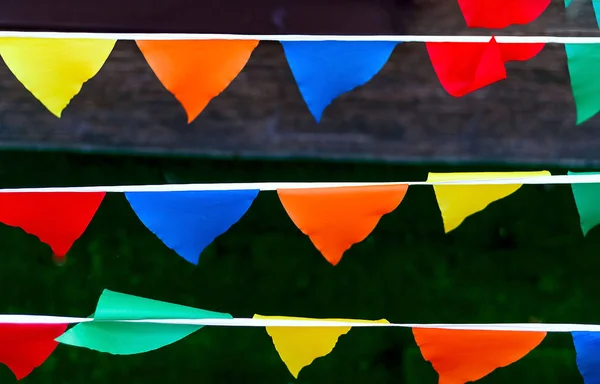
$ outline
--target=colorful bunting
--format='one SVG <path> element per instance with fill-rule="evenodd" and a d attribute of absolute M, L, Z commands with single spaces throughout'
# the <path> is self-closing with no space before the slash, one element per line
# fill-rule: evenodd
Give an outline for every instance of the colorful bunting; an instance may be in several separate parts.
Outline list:
<path fill-rule="evenodd" d="M 92 316 L 95 321 L 80 323 L 56 339 L 60 343 L 118 355 L 127 355 L 148 352 L 176 342 L 202 328 L 202 325 L 189 325 L 144 323 L 106 322 L 110 320 L 132 320 L 177 318 L 184 319 L 216 319 L 233 318 L 230 314 L 213 312 L 134 296 L 110 291 L 105 289 L 98 302 L 95 312 Z"/>
<path fill-rule="evenodd" d="M 446 233 L 450 232 L 459 226 L 467 217 L 484 209 L 493 202 L 508 196 L 517 191 L 523 185 L 493 185 L 434 185 L 434 190 L 442 216 Z M 457 180 L 487 180 L 526 177 L 549 176 L 551 172 L 545 171 L 538 172 L 506 172 L 484 173 L 430 173 L 427 180 L 430 182 L 439 182 Z"/>
<path fill-rule="evenodd" d="M 105 192 L 85 192 L 81 193 L 57 192 L 17 192 L 13 193 L 0 193 L 0 222 L 10 226 L 22 228 L 25 232 L 36 236 L 43 242 L 49 245 L 57 256 L 62 257 L 67 253 L 75 241 L 82 235 L 94 216 L 105 196 Z"/>
<path fill-rule="evenodd" d="M 137 44 L 153 71 L 166 88 L 180 101 L 186 111 L 189 122 L 193 121 L 213 98 L 219 95 L 243 69 L 259 41 L 255 40 L 138 40 Z M 79 93 L 84 83 L 97 74 L 110 54 L 116 42 L 112 40 L 66 38 L 0 38 L 0 54 L 8 67 L 22 84 L 55 115 L 60 117 L 72 98 Z M 320 120 L 325 109 L 336 97 L 366 83 L 383 68 L 398 42 L 386 41 L 285 41 L 281 42 L 290 67 L 304 100 L 316 120 Z M 507 77 L 505 64 L 510 61 L 526 61 L 536 56 L 544 47 L 544 43 L 499 43 L 493 38 L 487 43 L 430 42 L 426 44 L 433 67 L 444 89 L 453 96 L 461 97 Z M 577 124 L 584 122 L 600 110 L 600 101 L 596 100 L 600 84 L 594 70 L 594 64 L 600 57 L 600 44 L 565 44 L 569 69 L 577 111 Z M 465 17 L 470 27 L 499 28 L 514 24 L 525 24 L 538 17 L 549 5 L 550 0 L 510 0 L 501 3 L 494 0 L 458 0 Z M 600 24 L 600 1 L 592 1 L 599 26 Z M 44 59 L 44 65 L 37 65 L 40 57 Z M 569 6 L 572 1 L 566 0 L 564 5 Z"/>
<path fill-rule="evenodd" d="M 596 332 L 572 332 L 572 336 L 576 352 L 576 362 L 580 373 L 584 380 L 584 384 L 600 384 L 600 361 L 598 353 L 600 349 L 600 333 Z"/>
<path fill-rule="evenodd" d="M 105 290 L 99 298 L 95 313 L 86 319 L 47 316 L 3 315 L 0 325 L 0 362 L 8 365 L 18 378 L 23 378 L 48 357 L 59 343 L 120 355 L 144 353 L 173 343 L 204 327 L 198 320 L 209 320 L 208 324 L 226 326 L 264 326 L 282 360 L 296 379 L 301 371 L 315 360 L 332 352 L 340 336 L 349 332 L 352 327 L 412 327 L 414 338 L 424 358 L 431 363 L 439 375 L 439 384 L 462 384 L 480 379 L 496 369 L 518 361 L 541 343 L 549 329 L 558 332 L 571 332 L 574 328 L 581 329 L 581 325 L 555 324 L 548 326 L 529 327 L 523 324 L 507 324 L 507 328 L 490 330 L 479 330 L 480 324 L 457 324 L 455 330 L 442 325 L 438 329 L 405 324 L 391 324 L 385 319 L 375 321 L 346 319 L 316 319 L 292 317 L 253 315 L 260 324 L 244 318 L 234 318 L 229 314 L 208 311 Z M 587 384 L 597 383 L 595 348 L 600 345 L 598 333 L 572 332 L 577 354 L 577 364 Z M 65 333 L 67 325 L 65 321 L 77 324 Z M 294 324 L 286 325 L 280 321 L 288 321 Z M 269 325 L 265 320 L 276 323 Z"/>
<path fill-rule="evenodd" d="M 308 189 L 279 189 L 278 194 L 283 206 L 294 223 L 304 234 L 308 236 L 315 246 L 332 265 L 336 265 L 341 260 L 343 253 L 353 245 L 364 240 L 374 229 L 382 216 L 395 210 L 402 201 L 408 189 L 408 185 L 332 188 Z"/>
<path fill-rule="evenodd" d="M 591 229 L 600 224 L 600 204 L 597 203 L 600 196 L 600 184 L 594 183 L 580 183 L 578 184 L 571 184 L 571 186 L 577 208 L 580 218 L 580 224 L 584 235 L 587 235 Z M 599 173 L 593 172 L 586 172 L 580 173 L 572 172 L 568 172 L 569 175 L 593 175 Z"/>
<path fill-rule="evenodd" d="M 225 190 L 217 191 L 129 192 L 125 194 L 131 206 L 142 223 L 170 248 L 190 263 L 197 264 L 203 250 L 217 237 L 225 232 L 245 214 L 258 194 L 260 190 Z"/>
<path fill-rule="evenodd" d="M 210 101 L 224 90 L 242 70 L 259 41 L 253 40 L 138 40 L 137 44 L 154 72 L 163 84 L 182 104 L 190 122 L 198 116 Z M 9 68 L 21 83 L 54 114 L 60 117 L 72 98 L 79 93 L 84 83 L 96 75 L 110 54 L 116 42 L 111 40 L 65 38 L 0 38 L 0 54 Z M 366 83 L 383 68 L 398 42 L 388 41 L 285 41 L 281 42 L 289 65 L 307 106 L 317 121 L 321 119 L 324 110 L 336 97 Z M 499 43 L 492 37 L 488 43 L 463 43 L 441 42 L 426 43 L 433 67 L 444 89 L 453 96 L 460 97 L 507 77 L 505 64 L 510 61 L 526 61 L 536 56 L 545 46 L 541 43 Z M 469 26 L 498 27 L 502 25 L 522 24 L 536 18 L 548 5 L 551 0 L 509 0 L 501 5 L 496 0 L 458 0 Z M 595 44 L 567 44 L 566 48 L 577 111 L 579 124 L 599 111 L 595 98 L 597 85 L 593 64 L 599 54 Z M 600 2 L 592 2 L 600 25 Z M 44 66 L 37 65 L 40 57 L 44 58 Z"/>
<path fill-rule="evenodd" d="M 508 61 L 526 61 L 536 56 L 543 48 L 545 44 L 523 43 L 515 44 L 504 43 L 500 44 L 493 38 L 487 43 L 426 43 L 427 49 L 434 69 L 444 89 L 453 96 L 460 97 L 498 81 L 505 79 L 507 75 L 505 65 Z"/>
<path fill-rule="evenodd" d="M 310 365 L 316 359 L 327 355 L 332 352 L 340 336 L 347 334 L 352 327 L 288 327 L 274 326 L 272 327 L 266 327 L 266 331 L 272 339 L 275 347 L 282 360 L 286 365 L 291 374 L 297 379 L 300 371 L 305 367 Z M 254 319 L 285 320 L 318 320 L 305 318 L 268 316 L 254 315 Z M 357 322 L 367 322 L 363 320 L 348 320 L 328 319 L 332 321 Z M 389 323 L 387 320 L 383 319 L 378 321 L 368 321 L 378 323 Z"/>
<path fill-rule="evenodd" d="M 115 40 L 76 39 L 23 38 L 0 38 L 0 54 L 8 67 L 20 82 L 51 112 L 59 118 L 62 113 L 73 97 L 79 93 L 84 83 L 97 74 L 108 58 L 116 42 Z"/>
<path fill-rule="evenodd" d="M 192 122 L 204 109 L 212 99 L 220 94 L 237 76 L 245 66 L 259 41 L 255 40 L 183 40 L 181 41 L 137 41 L 138 46 L 152 69 L 162 83 L 180 102 L 186 110 L 188 117 L 188 123 Z"/>
<path fill-rule="evenodd" d="M 501 1 L 495 0 L 458 0 L 459 4 L 468 27 L 473 28 L 481 28 L 500 29 L 508 27 L 512 25 L 521 25 L 530 23 L 539 17 L 547 8 L 550 4 L 552 0 L 505 0 Z"/>
<path fill-rule="evenodd" d="M 58 345 L 55 339 L 66 331 L 67 324 L 0 324 L 0 363 L 7 365 L 14 374 L 18 381 L 28 375 L 48 358 Z"/>
<path fill-rule="evenodd" d="M 413 334 L 425 360 L 431 362 L 434 368 L 439 375 L 439 384 L 463 384 L 481 379 L 496 369 L 507 366 L 521 359 L 541 343 L 546 336 L 546 332 L 498 331 L 448 330 L 441 329 L 413 328 Z"/>
<path fill-rule="evenodd" d="M 566 44 L 565 49 L 568 61 L 568 66 L 573 94 L 577 111 L 577 124 L 581 124 L 600 112 L 600 76 L 597 71 L 600 60 L 600 45 L 594 44 Z"/>
<path fill-rule="evenodd" d="M 312 115 L 319 122 L 326 107 L 336 98 L 342 94 L 366 83 L 380 71 L 388 60 L 397 44 L 396 42 L 333 41 L 283 41 L 282 45 L 289 65 L 303 97 Z"/>

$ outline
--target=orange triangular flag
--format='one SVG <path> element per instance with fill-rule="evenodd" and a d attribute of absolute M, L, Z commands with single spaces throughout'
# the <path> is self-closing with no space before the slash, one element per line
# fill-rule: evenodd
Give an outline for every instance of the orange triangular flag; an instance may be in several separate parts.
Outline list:
<path fill-rule="evenodd" d="M 424 358 L 431 363 L 439 375 L 439 384 L 463 384 L 481 379 L 496 369 L 507 366 L 521 359 L 541 343 L 546 336 L 546 332 L 514 331 L 486 331 L 413 328 L 413 334 Z"/>
<path fill-rule="evenodd" d="M 162 83 L 178 100 L 186 110 L 188 117 L 188 123 L 194 120 L 214 97 L 218 96 L 235 78 L 239 74 L 246 64 L 259 41 L 255 40 L 196 40 L 156 41 L 145 40 L 136 42 L 138 46 L 151 68 Z"/>
<path fill-rule="evenodd" d="M 345 251 L 355 244 L 364 240 L 374 229 L 382 216 L 395 210 L 403 199 L 408 189 L 408 185 L 391 185 L 387 186 L 347 187 L 304 189 L 282 189 L 278 190 L 279 197 L 287 213 L 298 228 L 309 237 L 315 246 L 332 265 L 336 265 L 341 259 Z"/>

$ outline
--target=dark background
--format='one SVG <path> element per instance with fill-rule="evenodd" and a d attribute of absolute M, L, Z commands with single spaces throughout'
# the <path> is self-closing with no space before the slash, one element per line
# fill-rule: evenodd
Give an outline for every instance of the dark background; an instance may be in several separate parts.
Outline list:
<path fill-rule="evenodd" d="M 600 312 L 593 301 L 599 286 L 597 277 L 600 231 L 594 230 L 583 239 L 570 186 L 524 186 L 515 194 L 491 205 L 488 209 L 467 219 L 458 229 L 445 236 L 432 187 L 412 187 L 400 207 L 384 219 L 368 239 L 352 248 L 337 267 L 331 267 L 292 223 L 273 192 L 262 192 L 245 217 L 205 250 L 196 268 L 168 249 L 138 221 L 122 194 L 109 194 L 83 237 L 75 243 L 63 267 L 53 264 L 50 248 L 16 228 L 0 226 L 3 266 L 0 270 L 0 312 L 11 313 L 89 316 L 103 288 L 250 318 L 253 314 L 374 319 L 385 318 L 393 322 L 600 322 Z M 264 329 L 205 328 L 177 343 L 144 355 L 116 356 L 60 345 L 50 359 L 22 382 L 27 383 L 262 383 L 395 383 L 418 384 L 436 383 L 436 374 L 421 357 L 409 329 L 355 329 L 341 339 L 333 352 L 302 371 L 298 380 L 294 380 L 281 361 Z M 512 170 L 491 165 L 465 168 L 431 165 L 426 167 L 324 162 L 282 162 L 76 155 L 56 153 L 1 152 L 0 187 L 101 185 L 182 182 L 303 181 L 372 181 L 424 180 L 428 171 Z M 569 334 L 550 334 L 539 348 L 522 360 L 485 378 L 481 383 L 503 383 L 513 379 L 523 383 L 581 383 Z M 0 367 L 0 383 L 15 382 L 7 367 Z"/>

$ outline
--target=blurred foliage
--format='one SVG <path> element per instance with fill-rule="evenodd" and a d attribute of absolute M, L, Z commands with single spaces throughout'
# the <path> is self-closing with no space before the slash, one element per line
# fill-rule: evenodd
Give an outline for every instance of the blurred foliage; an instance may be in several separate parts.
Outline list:
<path fill-rule="evenodd" d="M 466 220 L 457 230 L 445 236 L 432 187 L 412 187 L 398 210 L 386 216 L 367 240 L 353 247 L 336 268 L 329 265 L 290 221 L 273 192 L 261 193 L 245 217 L 204 252 L 197 267 L 189 264 L 165 247 L 137 219 L 121 194 L 109 194 L 83 237 L 74 246 L 63 266 L 54 265 L 49 248 L 17 228 L 0 226 L 2 253 L 0 312 L 15 313 L 90 316 L 103 288 L 250 318 L 253 314 L 374 319 L 385 318 L 393 322 L 600 322 L 600 310 L 589 303 L 598 288 L 600 229 L 583 238 L 570 186 L 527 186 Z M 409 329 L 355 329 L 342 338 L 332 353 L 304 369 L 297 381 L 287 372 L 264 329 L 206 328 L 183 340 L 155 352 L 131 356 L 114 356 L 61 345 L 48 361 L 22 382 L 27 383 L 94 384 L 114 382 L 143 383 L 395 383 L 418 384 L 436 383 L 436 374 L 416 349 Z M 498 167 L 401 166 L 381 164 L 149 158 L 43 153 L 1 152 L 0 187 L 109 185 L 183 182 L 320 181 L 379 181 L 424 180 L 428 172 L 512 170 Z M 509 380 L 531 383 L 582 383 L 574 362 L 573 346 L 569 335 L 551 334 L 538 349 L 524 359 L 485 378 L 481 383 L 504 383 Z M 0 365 L 0 383 L 14 383 L 14 378 L 6 367 Z M 551 170 L 564 175 L 567 170 Z"/>

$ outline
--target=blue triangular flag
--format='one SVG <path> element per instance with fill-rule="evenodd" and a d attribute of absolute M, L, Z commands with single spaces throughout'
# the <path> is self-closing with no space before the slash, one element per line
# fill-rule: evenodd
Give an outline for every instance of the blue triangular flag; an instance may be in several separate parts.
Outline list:
<path fill-rule="evenodd" d="M 283 41 L 282 45 L 289 65 L 303 97 L 310 111 L 318 122 L 321 118 L 324 110 L 336 97 L 357 87 L 367 82 L 382 69 L 388 60 L 397 44 L 396 42 L 372 41 Z"/>
<path fill-rule="evenodd" d="M 217 237 L 225 232 L 245 214 L 258 194 L 259 190 L 224 190 L 222 191 L 179 191 L 157 192 L 126 192 L 125 196 L 141 222 L 164 243 L 187 261 L 197 265 L 201 252 Z"/>
<path fill-rule="evenodd" d="M 600 354 L 598 353 L 600 350 L 600 332 L 572 332 L 572 336 L 576 351 L 576 361 L 579 371 L 583 378 L 585 384 L 600 384 Z"/>

